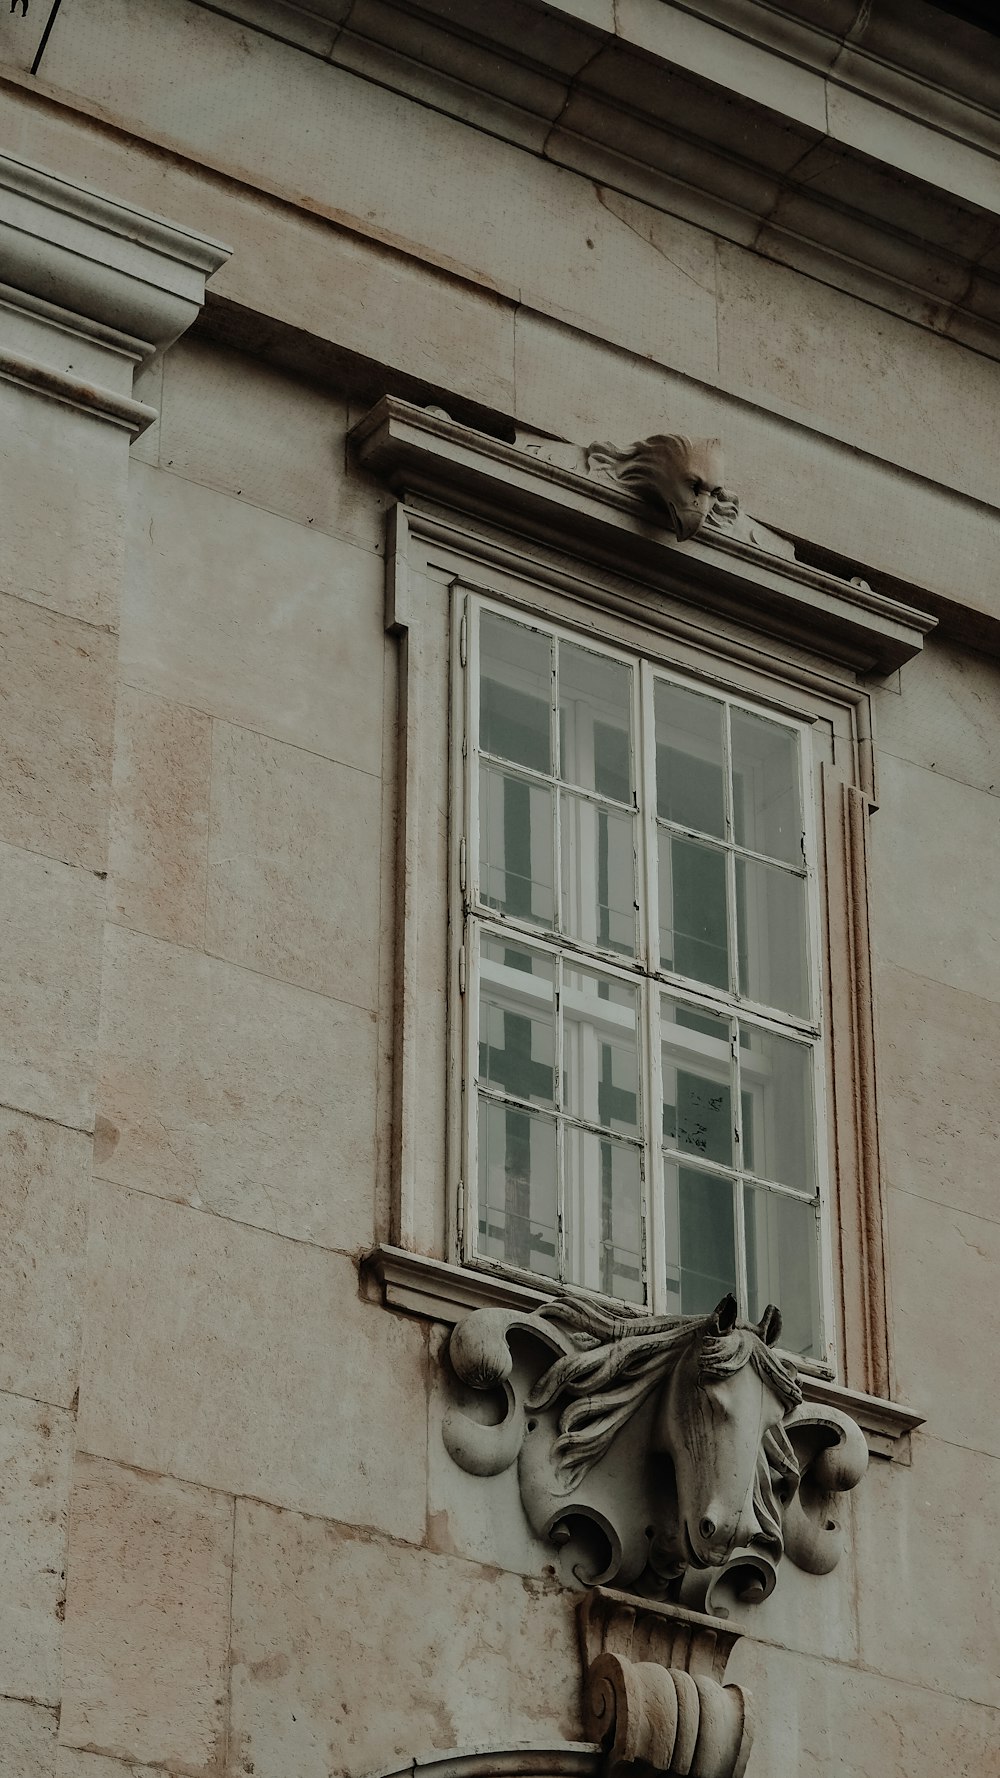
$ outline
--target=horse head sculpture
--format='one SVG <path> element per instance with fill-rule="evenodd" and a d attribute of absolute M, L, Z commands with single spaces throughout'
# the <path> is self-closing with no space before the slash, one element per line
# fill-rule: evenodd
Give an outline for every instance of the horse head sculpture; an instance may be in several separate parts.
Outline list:
<path fill-rule="evenodd" d="M 761 1600 L 773 1589 L 783 1552 L 814 1572 L 825 1572 L 839 1557 L 838 1527 L 830 1515 L 832 1495 L 856 1485 L 868 1463 L 866 1441 L 854 1423 L 834 1409 L 813 1410 L 803 1399 L 792 1362 L 773 1351 L 781 1329 L 780 1312 L 770 1305 L 756 1326 L 739 1321 L 736 1300 L 727 1295 L 708 1316 L 618 1316 L 589 1300 L 567 1294 L 526 1317 L 509 1311 L 479 1310 L 457 1326 L 451 1340 L 452 1367 L 461 1383 L 498 1394 L 499 1406 L 490 1423 L 456 1406 L 444 1420 L 445 1443 L 457 1462 L 478 1475 L 497 1474 L 517 1462 L 522 1504 L 534 1532 L 556 1548 L 576 1551 L 569 1575 L 585 1584 L 610 1583 L 717 1608 L 710 1595 L 720 1575 L 739 1575 L 735 1591 L 744 1600 Z M 822 1483 L 803 1481 L 814 1468 Z"/>

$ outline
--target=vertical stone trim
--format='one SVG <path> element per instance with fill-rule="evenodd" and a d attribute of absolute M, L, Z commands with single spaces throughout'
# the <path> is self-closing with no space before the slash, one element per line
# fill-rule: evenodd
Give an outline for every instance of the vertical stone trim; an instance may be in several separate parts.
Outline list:
<path fill-rule="evenodd" d="M 857 1103 L 857 1138 L 859 1165 L 858 1230 L 863 1270 L 869 1374 L 866 1386 L 873 1394 L 889 1397 L 894 1392 L 887 1254 L 886 1217 L 877 1108 L 876 1029 L 869 915 L 869 803 L 865 792 L 852 786 L 843 785 L 843 799 L 847 889 Z"/>
<path fill-rule="evenodd" d="M 130 442 L 156 415 L 132 394 L 134 371 L 185 332 L 203 304 L 206 279 L 228 256 L 219 245 L 12 157 L 0 155 L 0 481 L 5 497 L 0 532 L 0 649 L 4 726 L 0 739 L 0 889 L 5 909 L 0 941 L 0 1166 L 4 1191 L 19 1208 L 34 1245 L 32 1266 L 20 1268 L 16 1255 L 0 1254 L 0 1338 L 3 1366 L 0 1418 L 31 1472 L 59 1478 L 45 1504 L 47 1531 L 30 1530 L 24 1561 L 62 1586 L 64 1524 L 75 1440 L 84 1254 L 94 1125 L 119 615 Z M 3 1685 L 51 1707 L 60 1701 L 59 1601 L 46 1596 L 45 1620 L 16 1670 L 0 1674 Z M 32 1422 L 23 1398 L 47 1404 Z"/>

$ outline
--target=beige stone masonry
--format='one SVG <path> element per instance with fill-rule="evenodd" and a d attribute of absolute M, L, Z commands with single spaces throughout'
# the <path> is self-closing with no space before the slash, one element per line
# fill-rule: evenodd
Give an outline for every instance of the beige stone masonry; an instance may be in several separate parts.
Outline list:
<path fill-rule="evenodd" d="M 541 1582 L 358 1534 L 252 1502 L 238 1502 L 233 1605 L 233 1686 L 231 1756 L 236 1773 L 253 1764 L 257 1778 L 332 1778 L 365 1773 L 431 1748 L 582 1739 L 576 1715 L 579 1678 L 573 1598 Z"/>
<path fill-rule="evenodd" d="M 67 1563 L 66 1510 L 74 1437 L 73 1415 L 65 1411 L 10 1395 L 0 1395 L 0 1567 L 4 1575 L 3 1608 L 0 1617 L 0 1696 L 18 1696 L 49 1705 L 58 1705 L 61 1694 L 60 1649 Z"/>
<path fill-rule="evenodd" d="M 0 1108 L 0 1390 L 69 1408 L 77 1389 L 86 1216 L 90 1182 L 91 1142 L 88 1135 L 39 1118 Z"/>
<path fill-rule="evenodd" d="M 105 1179 L 291 1237 L 351 1251 L 371 1243 L 374 1225 L 376 1027 L 370 1012 L 203 954 L 122 930 L 108 929 L 102 1011 L 102 1071 L 95 1149 L 95 1170 Z"/>
<path fill-rule="evenodd" d="M 220 1769 L 225 1747 L 233 1521 L 233 1501 L 225 1496 L 84 1458 L 77 1464 L 71 1508 L 73 1558 L 67 1599 L 60 1740 L 70 1745 L 192 1773 Z"/>
<path fill-rule="evenodd" d="M 342 1256 L 114 1186 L 96 1187 L 91 1221 L 88 1317 L 80 1400 L 79 1437 L 81 1449 L 145 1469 L 420 1541 L 426 1516 L 426 1351 L 424 1331 L 407 1317 L 387 1317 L 380 1305 L 359 1301 L 355 1265 Z"/>

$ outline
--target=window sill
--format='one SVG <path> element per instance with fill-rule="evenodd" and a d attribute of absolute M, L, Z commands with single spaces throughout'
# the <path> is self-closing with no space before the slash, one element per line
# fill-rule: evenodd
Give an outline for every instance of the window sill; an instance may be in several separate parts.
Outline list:
<path fill-rule="evenodd" d="M 364 1255 L 362 1271 L 376 1280 L 386 1306 L 453 1325 L 474 1310 L 487 1307 L 522 1309 L 527 1315 L 551 1299 L 551 1294 L 497 1276 L 384 1244 Z M 910 1464 L 910 1434 L 924 1422 L 924 1416 L 896 1402 L 866 1394 L 816 1376 L 799 1373 L 806 1399 L 844 1411 L 863 1429 L 871 1455 Z"/>

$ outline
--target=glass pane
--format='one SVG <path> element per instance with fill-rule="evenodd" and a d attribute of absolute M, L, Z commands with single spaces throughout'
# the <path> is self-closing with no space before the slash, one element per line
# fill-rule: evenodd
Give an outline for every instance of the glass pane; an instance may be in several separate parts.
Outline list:
<path fill-rule="evenodd" d="M 816 1186 L 813 1099 L 813 1054 L 810 1047 L 774 1033 L 741 1026 L 740 1053 L 745 1166 L 759 1175 L 810 1193 Z"/>
<path fill-rule="evenodd" d="M 546 786 L 534 784 L 500 768 L 483 765 L 480 771 L 480 896 L 486 906 L 548 928 L 554 924 L 553 791 Z"/>
<path fill-rule="evenodd" d="M 723 722 L 724 706 L 715 700 L 658 680 L 655 691 L 655 713 L 657 812 L 660 817 L 720 837 L 725 835 Z"/>
<path fill-rule="evenodd" d="M 551 694 L 551 640 L 547 636 L 491 612 L 482 612 L 480 622 L 480 745 L 484 750 L 511 761 L 544 772 L 551 772 L 550 714 Z"/>
<path fill-rule="evenodd" d="M 819 1250 L 819 1223 L 814 1205 L 747 1185 L 745 1189 L 745 1225 L 750 1319 L 759 1320 L 769 1302 L 780 1307 L 783 1325 L 779 1343 L 782 1348 L 801 1355 L 822 1359 L 819 1320 L 818 1254 Z"/>
<path fill-rule="evenodd" d="M 727 937 L 726 855 L 720 850 L 660 829 L 658 833 L 660 957 L 661 967 L 717 987 L 730 988 L 730 974 Z"/>
<path fill-rule="evenodd" d="M 616 662 L 569 643 L 560 643 L 558 657 L 561 776 L 564 780 L 627 804 L 632 802 L 631 735 L 631 670 L 624 663 Z"/>
<path fill-rule="evenodd" d="M 618 1133 L 635 1136 L 640 1134 L 637 990 L 588 970 L 564 966 L 562 1001 L 563 1032 L 564 1107 L 575 1116 Z"/>
<path fill-rule="evenodd" d="M 551 1277 L 558 1276 L 556 1165 L 556 1126 L 554 1120 L 480 1097 L 478 1135 L 479 1251 L 492 1259 Z"/>
<path fill-rule="evenodd" d="M 796 865 L 802 862 L 802 826 L 798 740 L 794 732 L 778 724 L 734 709 L 732 713 L 732 741 L 734 788 L 734 828 L 736 843 Z"/>
<path fill-rule="evenodd" d="M 739 977 L 742 994 L 754 1001 L 806 1018 L 810 1011 L 810 992 L 806 948 L 806 880 L 778 867 L 736 856 L 736 886 Z"/>
<path fill-rule="evenodd" d="M 640 1150 L 627 1144 L 567 1126 L 564 1130 L 566 1226 L 569 1279 L 577 1284 L 634 1302 L 644 1301 L 641 1246 L 641 1183 Z"/>
<path fill-rule="evenodd" d="M 662 1042 L 663 1142 L 669 1146 L 727 1166 L 734 1163 L 733 1069 L 729 1020 L 695 1010 L 664 997 L 661 1002 Z"/>
<path fill-rule="evenodd" d="M 636 910 L 634 818 L 563 791 L 560 804 L 562 861 L 562 930 L 585 943 L 634 956 L 636 947 Z"/>
<path fill-rule="evenodd" d="M 484 937 L 481 949 L 481 975 L 479 1021 L 479 1078 L 484 1084 L 554 1110 L 555 1066 L 555 966 L 550 957 L 493 937 Z"/>
<path fill-rule="evenodd" d="M 667 1161 L 664 1165 L 666 1204 L 667 1268 L 668 1289 L 679 1312 L 687 1314 L 708 1314 L 728 1292 L 737 1293 L 733 1193 L 734 1181 Z"/>

